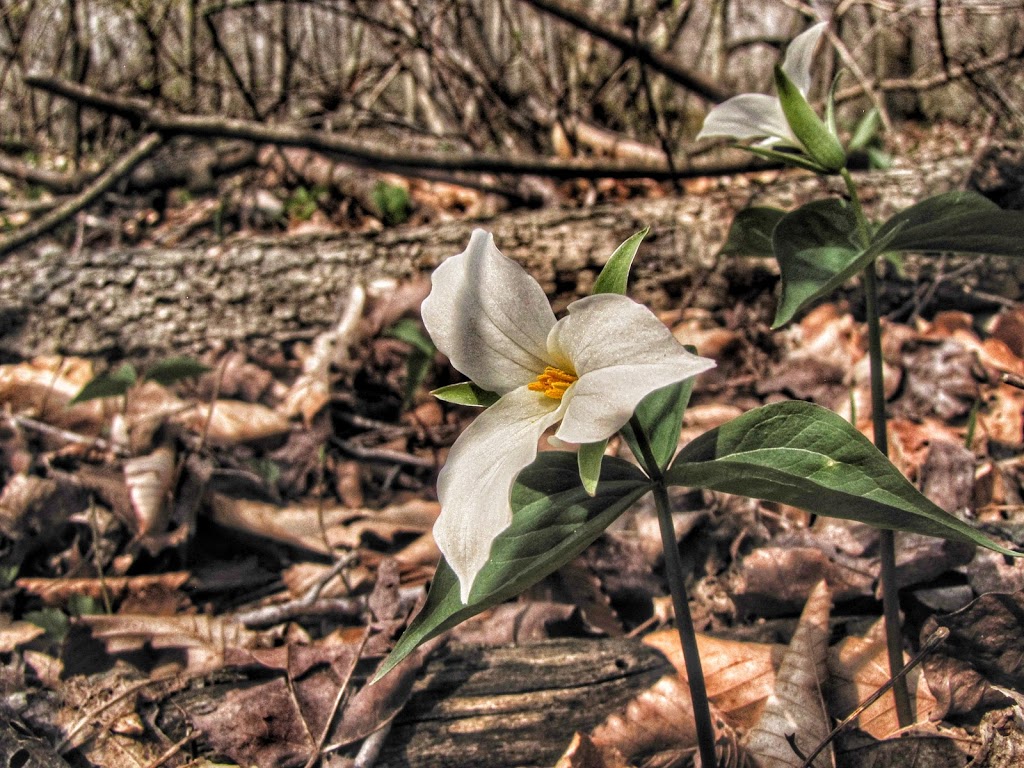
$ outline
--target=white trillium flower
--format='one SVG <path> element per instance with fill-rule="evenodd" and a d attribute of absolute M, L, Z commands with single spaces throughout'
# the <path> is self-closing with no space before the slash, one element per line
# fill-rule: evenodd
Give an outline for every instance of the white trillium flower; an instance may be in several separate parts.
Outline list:
<path fill-rule="evenodd" d="M 784 114 L 778 97 L 764 94 L 740 94 L 715 107 L 710 111 L 696 140 L 712 137 L 729 137 L 739 140 L 764 137 L 763 144 L 769 146 L 778 144 L 803 149 L 803 144 L 793 133 Z M 806 98 L 811 84 L 811 67 L 813 55 L 821 36 L 827 27 L 828 22 L 820 22 L 793 39 L 787 49 L 781 69 Z"/>
<path fill-rule="evenodd" d="M 689 353 L 649 309 L 620 294 L 598 294 L 571 303 L 566 317 L 556 320 L 542 287 L 520 266 L 500 253 L 488 232 L 475 230 L 466 251 L 443 262 L 432 275 L 432 290 L 422 306 L 422 319 L 437 348 L 476 385 L 499 395 L 500 399 L 480 414 L 455 442 L 437 481 L 441 512 L 433 530 L 436 543 L 460 581 L 462 602 L 467 602 L 475 578 L 487 562 L 493 540 L 511 523 L 510 491 L 520 471 L 536 458 L 538 441 L 549 427 L 561 422 L 554 437 L 576 445 L 603 441 L 627 424 L 640 401 L 651 392 L 692 377 L 716 365 L 713 361 Z"/>

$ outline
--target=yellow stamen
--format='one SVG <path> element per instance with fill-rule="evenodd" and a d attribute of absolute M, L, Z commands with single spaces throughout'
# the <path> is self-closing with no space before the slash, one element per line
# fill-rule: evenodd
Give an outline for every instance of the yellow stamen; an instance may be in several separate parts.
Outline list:
<path fill-rule="evenodd" d="M 541 392 L 548 397 L 557 400 L 561 400 L 566 390 L 579 378 L 575 375 L 555 367 L 549 366 L 538 376 L 536 380 L 528 385 L 528 390 Z"/>

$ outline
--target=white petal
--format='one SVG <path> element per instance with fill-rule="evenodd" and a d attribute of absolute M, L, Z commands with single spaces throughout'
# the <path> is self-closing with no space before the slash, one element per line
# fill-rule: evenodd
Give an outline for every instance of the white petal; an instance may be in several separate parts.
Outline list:
<path fill-rule="evenodd" d="M 422 317 L 428 332 L 438 349 L 448 357 L 454 367 L 484 389 L 503 394 L 532 381 L 546 367 L 546 339 L 555 319 L 545 294 L 537 282 L 518 264 L 502 255 L 495 246 L 491 234 L 478 229 L 474 231 L 467 250 L 444 261 L 432 274 L 432 290 L 422 306 Z"/>
<path fill-rule="evenodd" d="M 721 136 L 734 138 L 740 140 L 759 137 L 776 137 L 799 146 L 789 127 L 777 98 L 763 94 L 740 94 L 713 108 L 706 117 L 702 128 L 696 139 Z"/>
<path fill-rule="evenodd" d="M 828 26 L 828 22 L 820 22 L 799 35 L 791 41 L 787 49 L 782 68 L 789 78 L 804 95 L 808 93 L 811 83 L 811 71 L 813 56 L 821 36 Z"/>
<path fill-rule="evenodd" d="M 459 579 L 463 604 L 467 601 L 474 579 L 487 561 L 493 540 L 511 523 L 510 494 L 516 475 L 536 458 L 538 441 L 546 429 L 559 420 L 565 404 L 522 386 L 505 395 L 481 414 L 460 436 L 452 447 L 438 479 L 438 494 L 442 510 L 433 530 L 436 543 Z"/>
<path fill-rule="evenodd" d="M 569 315 L 558 322 L 549 337 L 549 348 L 568 357 L 572 362 L 579 379 L 565 394 L 563 401 L 570 401 L 556 436 L 560 439 L 577 443 L 590 443 L 608 438 L 626 423 L 643 397 L 657 389 L 687 379 L 715 366 L 714 361 L 694 355 L 684 348 L 650 310 L 625 296 L 610 294 L 601 294 L 578 300 L 568 307 Z"/>

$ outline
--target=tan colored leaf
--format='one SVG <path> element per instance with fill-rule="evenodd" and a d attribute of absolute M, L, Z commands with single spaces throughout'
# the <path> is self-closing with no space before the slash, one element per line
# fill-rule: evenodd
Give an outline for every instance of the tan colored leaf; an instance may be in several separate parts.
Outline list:
<path fill-rule="evenodd" d="M 46 630 L 39 626 L 27 621 L 15 621 L 0 628 L 0 653 L 11 653 L 20 646 L 29 642 L 44 634 Z"/>
<path fill-rule="evenodd" d="M 421 533 L 429 530 L 437 516 L 437 503 L 414 501 L 381 511 L 353 510 L 343 506 L 327 506 L 319 504 L 297 504 L 284 507 L 248 499 L 238 499 L 214 492 L 212 496 L 212 519 L 219 524 L 322 554 L 328 554 L 336 548 L 355 548 L 361 545 L 364 533 L 370 533 L 379 538 L 390 541 L 396 533 Z"/>
<path fill-rule="evenodd" d="M 831 597 L 827 584 L 822 580 L 815 588 L 808 599 L 796 631 L 779 666 L 774 692 L 770 695 L 758 723 L 749 731 L 744 741 L 747 753 L 755 758 L 760 768 L 801 768 L 805 758 L 828 734 L 831 728 L 822 697 L 821 687 L 825 680 Z M 812 764 L 817 768 L 835 765 L 830 749 L 818 756 Z"/>
<path fill-rule="evenodd" d="M 212 407 L 206 403 L 197 404 L 174 419 L 195 434 L 205 434 L 212 445 L 227 446 L 285 435 L 291 428 L 290 422 L 285 415 L 260 404 L 231 400 L 218 400 Z"/>
<path fill-rule="evenodd" d="M 599 746 L 587 735 L 577 731 L 566 751 L 556 764 L 555 768 L 630 768 L 630 764 L 620 751 L 609 745 Z"/>
<path fill-rule="evenodd" d="M 92 363 L 78 358 L 38 357 L 29 362 L 0 366 L 0 402 L 6 403 L 12 412 L 37 418 L 52 425 L 93 435 L 102 425 L 104 418 L 104 403 L 98 400 L 81 403 L 68 407 L 69 402 L 94 375 Z"/>
<path fill-rule="evenodd" d="M 883 624 L 880 619 L 864 637 L 846 637 L 829 650 L 828 664 L 831 682 L 828 691 L 829 710 L 835 718 L 842 719 L 890 679 Z M 865 710 L 857 719 L 857 728 L 877 738 L 885 738 L 899 730 L 894 698 L 891 690 Z M 910 672 L 907 678 L 918 722 L 928 720 L 937 714 L 938 704 L 918 668 Z"/>
<path fill-rule="evenodd" d="M 166 529 L 169 512 L 169 494 L 175 478 L 176 458 L 174 449 L 170 446 L 163 446 L 148 455 L 125 460 L 123 472 L 132 508 L 135 514 L 136 529 L 139 534 L 144 536 L 162 533 Z"/>
<path fill-rule="evenodd" d="M 46 605 L 55 606 L 64 605 L 71 595 L 83 595 L 100 601 L 105 593 L 110 599 L 117 601 L 129 594 L 149 591 L 155 588 L 171 591 L 178 590 L 188 582 L 191 573 L 183 571 L 124 577 L 109 576 L 102 579 L 96 578 L 61 578 L 57 579 L 37 578 L 18 578 L 15 583 L 18 588 L 41 599 Z"/>
<path fill-rule="evenodd" d="M 612 747 L 628 758 L 648 754 L 670 748 L 680 749 L 696 747 L 696 739 L 692 704 L 686 682 L 673 674 L 661 678 L 651 687 L 630 701 L 623 713 L 610 716 L 591 733 L 593 743 L 601 747 Z"/>
<path fill-rule="evenodd" d="M 749 728 L 755 723 L 765 702 L 774 689 L 778 664 L 785 647 L 777 645 L 736 641 L 697 634 L 697 641 L 708 694 L 712 703 L 738 728 Z M 686 672 L 677 631 L 672 629 L 655 632 L 645 637 L 644 642 L 660 651 L 676 669 L 681 680 L 686 681 Z"/>

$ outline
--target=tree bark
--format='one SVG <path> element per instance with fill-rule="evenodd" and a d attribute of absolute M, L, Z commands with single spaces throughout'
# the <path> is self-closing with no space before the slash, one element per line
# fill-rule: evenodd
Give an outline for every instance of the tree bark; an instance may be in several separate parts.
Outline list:
<path fill-rule="evenodd" d="M 499 249 L 525 265 L 560 306 L 589 290 L 602 265 L 621 242 L 643 227 L 651 227 L 634 266 L 630 295 L 656 308 L 695 306 L 718 310 L 772 288 L 776 268 L 769 260 L 717 256 L 735 212 L 751 203 L 789 208 L 825 194 L 842 194 L 839 181 L 789 173 L 778 180 L 774 172 L 757 178 L 737 177 L 709 180 L 699 194 L 631 201 L 572 210 L 520 211 L 484 221 L 459 221 L 389 229 L 378 233 L 260 239 L 240 238 L 207 248 L 86 250 L 68 253 L 50 246 L 11 253 L 0 272 L 0 358 L 15 359 L 46 353 L 140 359 L 155 355 L 192 354 L 233 347 L 270 355 L 293 341 L 310 339 L 337 322 L 340 306 L 352 284 L 386 277 L 407 279 L 436 267 L 443 259 L 464 249 L 474 226 L 493 230 Z M 879 219 L 928 195 L 966 186 L 972 170 L 971 158 L 953 158 L 931 163 L 901 164 L 887 171 L 859 175 L 868 214 Z M 934 259 L 908 259 L 905 283 L 933 279 L 941 264 L 947 270 L 976 263 L 957 279 L 957 287 L 1019 300 L 1024 279 L 1024 263 L 1003 259 Z"/>

